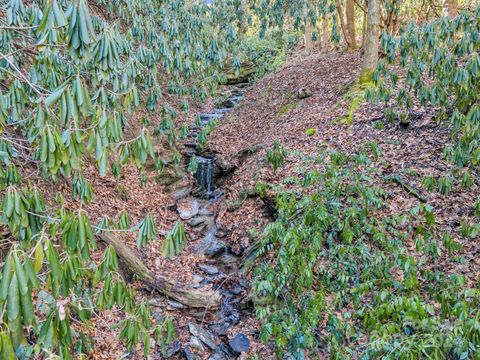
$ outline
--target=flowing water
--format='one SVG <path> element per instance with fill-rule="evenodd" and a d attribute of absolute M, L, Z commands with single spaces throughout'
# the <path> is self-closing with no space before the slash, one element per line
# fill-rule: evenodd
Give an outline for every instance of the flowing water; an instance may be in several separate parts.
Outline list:
<path fill-rule="evenodd" d="M 198 165 L 195 177 L 196 177 L 196 181 L 197 185 L 201 186 L 206 192 L 206 196 L 210 196 L 212 192 L 212 159 L 204 157 L 197 156 Z"/>

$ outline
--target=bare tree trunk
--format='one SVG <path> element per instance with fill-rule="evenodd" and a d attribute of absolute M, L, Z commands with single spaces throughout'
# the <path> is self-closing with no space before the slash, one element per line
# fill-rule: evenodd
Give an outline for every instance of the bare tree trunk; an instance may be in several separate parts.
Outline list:
<path fill-rule="evenodd" d="M 305 1 L 304 5 L 304 9 L 305 29 L 304 39 L 305 47 L 305 51 L 308 55 L 309 54 L 311 53 L 313 48 L 312 41 L 312 27 L 309 14 L 309 9 L 308 2 Z"/>
<path fill-rule="evenodd" d="M 364 52 L 362 71 L 360 82 L 367 82 L 371 81 L 372 76 L 377 66 L 378 61 L 380 20 L 380 0 L 368 0 L 366 34 Z"/>
<path fill-rule="evenodd" d="M 365 44 L 366 30 L 367 18 L 367 14 L 365 11 L 363 15 L 362 30 L 362 35 L 361 44 L 361 48 L 363 48 Z"/>
<path fill-rule="evenodd" d="M 348 47 L 350 47 L 350 41 L 349 34 L 347 34 L 346 26 L 345 21 L 342 3 L 341 0 L 336 0 L 336 6 L 337 12 L 339 19 L 340 25 L 344 39 Z"/>
<path fill-rule="evenodd" d="M 324 52 L 328 51 L 330 39 L 329 28 L 329 24 L 328 19 L 326 16 L 322 21 L 322 28 L 321 47 Z"/>
<path fill-rule="evenodd" d="M 442 0 L 442 15 L 444 16 L 448 16 L 452 18 L 456 16 L 458 12 L 458 5 L 457 0 Z"/>
<path fill-rule="evenodd" d="M 346 23 L 347 31 L 350 41 L 349 39 L 349 44 L 351 49 L 356 49 L 357 47 L 356 39 L 355 24 L 355 5 L 354 0 L 347 0 L 346 5 Z"/>

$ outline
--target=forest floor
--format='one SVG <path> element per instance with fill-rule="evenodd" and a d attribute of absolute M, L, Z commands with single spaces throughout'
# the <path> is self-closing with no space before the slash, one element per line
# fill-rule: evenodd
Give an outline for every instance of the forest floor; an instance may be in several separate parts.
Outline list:
<path fill-rule="evenodd" d="M 253 188 L 257 182 L 280 184 L 290 177 L 303 174 L 302 161 L 298 156 L 288 157 L 284 165 L 274 175 L 266 160 L 266 151 L 277 141 L 293 154 L 298 151 L 308 156 L 316 156 L 321 148 L 337 149 L 347 154 L 355 152 L 362 145 L 373 141 L 379 144 L 382 152 L 381 161 L 375 165 L 381 168 L 383 174 L 398 174 L 421 194 L 434 209 L 437 222 L 442 229 L 452 231 L 460 243 L 459 228 L 462 219 L 472 220 L 475 201 L 480 197 L 479 183 L 474 183 L 470 190 L 466 190 L 455 184 L 448 195 L 443 195 L 436 191 L 429 192 L 422 190 L 421 179 L 426 176 L 432 176 L 436 179 L 449 174 L 454 167 L 444 158 L 443 151 L 452 141 L 449 129 L 436 122 L 434 111 L 422 110 L 419 106 L 411 109 L 415 116 L 406 127 L 397 122 L 377 128 L 378 120 L 384 119 L 384 107 L 362 102 L 354 112 L 351 124 L 346 121 L 352 100 L 352 88 L 359 76 L 361 57 L 358 52 L 334 52 L 326 55 L 318 54 L 298 59 L 258 82 L 247 92 L 244 100 L 215 130 L 209 139 L 209 148 L 222 158 L 238 165 L 234 175 L 224 184 L 226 200 L 237 199 L 242 190 Z M 248 198 L 236 211 L 220 211 L 217 222 L 230 232 L 230 240 L 245 247 L 250 245 L 249 230 L 254 228 L 260 229 L 265 223 L 260 215 L 264 206 L 259 198 Z M 445 259 L 444 272 L 456 271 L 467 276 L 472 283 L 476 282 L 480 271 L 480 241 L 463 242 L 464 263 L 460 264 Z M 394 213 L 411 210 L 421 201 L 397 183 L 381 183 L 388 193 L 389 212 Z M 256 151 L 246 159 L 240 155 L 253 146 Z M 309 91 L 312 95 L 300 100 L 298 92 Z M 313 135 L 307 135 L 309 129 L 316 129 Z"/>
<path fill-rule="evenodd" d="M 454 272 L 464 274 L 471 283 L 477 282 L 480 269 L 480 239 L 466 241 L 459 236 L 461 220 L 473 221 L 473 205 L 480 196 L 479 184 L 475 183 L 468 191 L 455 184 L 448 195 L 422 190 L 421 179 L 426 176 L 440 177 L 450 173 L 452 167 L 443 157 L 444 146 L 451 142 L 449 131 L 434 120 L 433 111 L 412 109 L 417 115 L 406 128 L 394 123 L 377 128 L 376 122 L 384 117 L 384 107 L 361 103 L 349 123 L 345 120 L 352 102 L 352 92 L 360 70 L 361 56 L 358 52 L 338 52 L 319 54 L 293 59 L 279 70 L 258 81 L 248 88 L 242 101 L 220 121 L 208 139 L 207 149 L 224 162 L 235 167 L 235 171 L 222 181 L 223 197 L 208 208 L 214 212 L 217 226 L 224 242 L 238 253 L 244 252 L 253 243 L 252 228 L 259 232 L 273 219 L 262 200 L 254 196 L 244 196 L 260 182 L 280 185 L 290 176 L 303 176 L 302 157 L 291 155 L 277 172 L 273 173 L 266 160 L 266 152 L 277 140 L 293 155 L 298 151 L 308 156 L 315 156 L 321 148 L 332 148 L 351 154 L 363 143 L 374 141 L 381 147 L 383 160 L 376 164 L 384 175 L 399 174 L 412 186 L 416 188 L 433 208 L 440 228 L 451 231 L 463 246 L 460 255 L 465 261 L 454 261 L 449 257 L 442 257 L 440 265 L 445 273 Z M 99 178 L 93 163 L 84 174 L 95 188 L 95 200 L 84 207 L 94 225 L 105 215 L 117 220 L 122 211 L 128 210 L 133 223 L 138 223 L 148 211 L 155 219 L 160 235 L 164 235 L 178 219 L 178 212 L 175 208 L 174 189 L 157 181 L 155 170 L 147 172 L 148 180 L 145 186 L 140 186 L 138 170 L 129 166 L 119 180 L 112 177 Z M 213 264 L 212 260 L 198 254 L 195 250 L 204 235 L 205 228 L 186 225 L 187 248 L 172 261 L 162 257 L 162 239 L 152 242 L 140 252 L 141 258 L 152 272 L 168 276 L 180 285 L 190 286 L 206 275 L 198 267 L 203 264 Z M 193 315 L 184 309 L 178 309 L 158 293 L 150 292 L 137 282 L 139 298 L 147 299 L 158 312 L 159 317 L 167 315 L 174 317 L 179 342 L 183 348 L 190 346 L 189 322 L 207 326 L 210 317 L 202 313 Z M 118 340 L 118 331 L 110 328 L 122 315 L 114 310 L 100 312 L 94 320 L 95 327 L 92 333 L 96 342 L 94 358 L 105 359 L 118 358 L 127 352 Z M 241 295 L 246 307 L 236 325 L 229 328 L 224 336 L 229 339 L 241 331 L 250 339 L 249 352 L 240 356 L 256 355 L 261 359 L 274 358 L 274 344 L 262 344 L 259 339 L 259 324 L 251 307 L 248 287 L 244 287 Z M 419 199 L 394 182 L 381 182 L 388 195 L 388 212 L 392 214 L 410 210 L 419 204 Z M 51 194 L 62 192 L 69 203 L 69 187 L 46 184 L 45 188 Z M 234 286 L 237 279 L 234 273 L 205 286 L 210 289 L 226 281 Z M 205 112 L 213 108 L 213 102 L 191 108 L 190 114 Z M 135 252 L 135 233 L 122 234 L 122 238 Z M 208 358 L 212 352 L 205 346 L 204 350 L 192 349 L 200 358 Z M 194 186 L 194 178 L 187 175 L 182 181 L 182 186 Z M 180 121 L 186 123 L 194 123 L 193 116 L 182 115 Z M 184 356 L 180 350 L 173 358 Z M 417 255 L 415 248 L 411 246 L 412 255 Z M 140 351 L 133 357 L 143 358 Z M 71 208 L 79 206 L 72 202 Z"/>

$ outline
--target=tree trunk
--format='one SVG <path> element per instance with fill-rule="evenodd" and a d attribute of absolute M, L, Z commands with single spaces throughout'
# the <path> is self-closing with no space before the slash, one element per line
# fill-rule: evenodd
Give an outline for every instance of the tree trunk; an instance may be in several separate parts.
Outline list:
<path fill-rule="evenodd" d="M 328 18 L 326 16 L 322 21 L 322 30 L 321 45 L 321 49 L 326 52 L 328 51 L 330 39 L 329 28 Z"/>
<path fill-rule="evenodd" d="M 442 15 L 444 16 L 448 16 L 452 18 L 456 16 L 458 12 L 458 5 L 457 0 L 442 0 Z"/>
<path fill-rule="evenodd" d="M 365 11 L 363 15 L 362 30 L 362 35 L 361 44 L 361 48 L 363 48 L 365 44 L 366 30 L 367 18 L 367 14 Z"/>
<path fill-rule="evenodd" d="M 308 3 L 309 2 L 305 1 L 304 6 L 303 13 L 305 21 L 305 32 L 304 37 L 305 51 L 308 55 L 309 54 L 311 53 L 313 48 L 312 41 L 312 27 L 309 14 L 309 8 Z"/>
<path fill-rule="evenodd" d="M 217 309 L 220 307 L 221 299 L 220 293 L 212 290 L 202 291 L 194 289 L 189 289 L 179 286 L 172 281 L 160 275 L 156 275 L 152 274 L 134 252 L 118 238 L 109 233 L 101 233 L 97 237 L 105 243 L 112 246 L 115 250 L 119 258 L 120 263 L 125 267 L 127 271 L 136 276 L 140 281 L 167 296 L 181 303 L 194 308 L 200 308 Z"/>
<path fill-rule="evenodd" d="M 367 15 L 367 22 L 365 43 L 363 61 L 362 72 L 360 78 L 360 83 L 369 82 L 372 80 L 372 76 L 377 66 L 378 60 L 379 43 L 380 5 L 380 0 L 368 0 Z"/>
<path fill-rule="evenodd" d="M 343 13 L 343 9 L 342 5 L 341 0 L 336 0 L 336 6 L 337 12 L 339 19 L 340 25 L 344 39 L 348 47 L 350 47 L 350 38 L 348 33 L 347 33 L 344 15 Z"/>
<path fill-rule="evenodd" d="M 354 0 L 347 0 L 345 14 L 346 12 L 346 23 L 347 31 L 349 38 L 349 44 L 351 49 L 356 49 L 357 47 L 356 39 L 355 24 L 355 5 Z"/>

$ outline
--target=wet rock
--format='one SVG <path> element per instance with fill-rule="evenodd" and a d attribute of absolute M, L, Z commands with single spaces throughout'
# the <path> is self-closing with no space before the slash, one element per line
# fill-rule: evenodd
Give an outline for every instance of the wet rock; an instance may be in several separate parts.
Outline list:
<path fill-rule="evenodd" d="M 204 123 L 208 123 L 212 121 L 220 119 L 222 117 L 222 113 L 201 113 L 200 115 L 199 113 L 200 121 Z"/>
<path fill-rule="evenodd" d="M 216 350 L 217 346 L 216 344 L 214 335 L 208 330 L 201 327 L 195 324 L 190 322 L 189 325 L 189 330 L 191 334 L 195 337 L 199 339 L 212 350 Z"/>
<path fill-rule="evenodd" d="M 175 309 L 185 309 L 186 307 L 186 306 L 176 301 L 170 300 L 167 301 L 168 307 L 166 308 L 170 310 Z"/>
<path fill-rule="evenodd" d="M 226 246 L 224 242 L 216 238 L 216 231 L 217 229 L 215 224 L 210 227 L 201 244 L 198 245 L 196 251 L 209 257 L 213 257 L 225 251 L 226 250 Z"/>
<path fill-rule="evenodd" d="M 213 110 L 214 113 L 220 115 L 222 115 L 230 111 L 232 109 L 226 108 L 217 108 Z"/>
<path fill-rule="evenodd" d="M 178 341 L 174 341 L 173 343 L 167 346 L 165 356 L 167 359 L 172 357 L 179 353 L 181 349 L 181 343 Z"/>
<path fill-rule="evenodd" d="M 189 285 L 193 288 L 200 288 L 205 286 L 205 285 L 201 283 L 205 280 L 204 277 L 197 275 L 193 275 L 193 280 L 191 285 Z"/>
<path fill-rule="evenodd" d="M 225 251 L 224 251 L 221 256 L 220 256 L 216 258 L 216 262 L 218 267 L 221 271 L 222 272 L 226 274 L 230 274 L 231 273 L 237 269 L 239 265 L 240 258 L 232 255 Z"/>
<path fill-rule="evenodd" d="M 238 333 L 233 339 L 229 341 L 229 347 L 236 353 L 248 352 L 248 351 L 250 347 L 250 342 L 248 338 L 242 333 Z"/>
<path fill-rule="evenodd" d="M 203 352 L 204 351 L 205 351 L 203 343 L 197 337 L 193 336 L 190 339 L 189 345 L 191 348 L 199 350 Z"/>
<path fill-rule="evenodd" d="M 239 286 L 236 287 L 229 291 L 231 292 L 231 293 L 235 295 L 239 295 L 243 292 L 243 288 Z"/>
<path fill-rule="evenodd" d="M 184 349 L 183 355 L 186 360 L 200 360 L 201 358 L 194 353 L 191 349 L 187 347 L 187 348 Z"/>
<path fill-rule="evenodd" d="M 198 266 L 200 270 L 201 270 L 207 274 L 210 275 L 215 275 L 219 273 L 219 271 L 217 267 L 215 266 L 203 264 L 199 264 Z"/>
<path fill-rule="evenodd" d="M 205 223 L 206 222 L 206 218 L 202 216 L 197 216 L 192 218 L 185 222 L 191 227 L 196 227 L 200 225 Z M 201 215 L 200 213 L 199 215 Z"/>
<path fill-rule="evenodd" d="M 177 211 L 181 219 L 186 220 L 190 219 L 197 215 L 199 211 L 200 207 L 200 205 L 197 200 L 184 200 L 186 201 L 179 202 L 177 205 Z"/>
<path fill-rule="evenodd" d="M 233 325 L 227 322 L 221 322 L 211 325 L 210 326 L 210 327 L 214 333 L 218 336 L 226 336 L 228 329 Z M 218 315 L 216 316 L 220 316 L 222 315 Z"/>
<path fill-rule="evenodd" d="M 205 279 L 202 276 L 198 275 L 193 275 L 193 282 L 198 284 L 202 282 Z"/>
<path fill-rule="evenodd" d="M 206 208 L 202 208 L 201 210 L 200 208 L 198 215 L 201 216 L 213 216 L 214 214 L 214 212 Z"/>
<path fill-rule="evenodd" d="M 189 187 L 185 187 L 177 189 L 173 192 L 173 196 L 176 201 L 186 198 L 190 193 L 191 192 L 191 188 Z"/>
<path fill-rule="evenodd" d="M 234 359 L 238 356 L 236 356 L 223 344 L 220 344 L 216 350 L 208 359 L 211 360 L 227 360 Z"/>
<path fill-rule="evenodd" d="M 221 308 L 222 314 L 224 319 L 233 325 L 237 324 L 239 322 L 240 316 L 237 307 L 230 303 L 229 298 L 227 298 L 223 303 Z"/>

